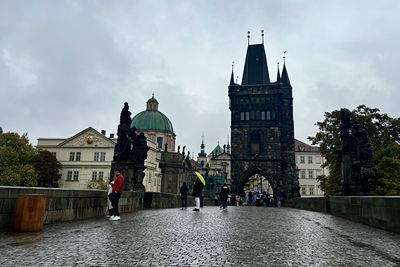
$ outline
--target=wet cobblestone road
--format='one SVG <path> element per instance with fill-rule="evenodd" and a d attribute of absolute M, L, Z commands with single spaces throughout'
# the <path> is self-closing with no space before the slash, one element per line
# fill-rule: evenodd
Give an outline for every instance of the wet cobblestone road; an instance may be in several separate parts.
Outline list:
<path fill-rule="evenodd" d="M 376 229 L 325 214 L 286 208 L 230 207 L 227 212 L 215 207 L 206 207 L 196 213 L 190 209 L 184 210 L 179 209 L 147 210 L 121 215 L 121 221 L 111 222 L 105 218 L 101 218 L 50 225 L 46 225 L 41 233 L 18 233 L 7 231 L 0 231 L 0 266 L 400 266 L 400 235 Z"/>

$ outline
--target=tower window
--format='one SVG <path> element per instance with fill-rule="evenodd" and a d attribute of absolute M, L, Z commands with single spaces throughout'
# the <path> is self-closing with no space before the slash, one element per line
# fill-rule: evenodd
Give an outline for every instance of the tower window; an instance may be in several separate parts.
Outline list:
<path fill-rule="evenodd" d="M 241 112 L 241 120 L 244 120 L 244 112 Z"/>
<path fill-rule="evenodd" d="M 250 118 L 250 113 L 248 112 L 246 112 L 246 120 L 249 120 Z"/>
<path fill-rule="evenodd" d="M 162 149 L 163 138 L 161 137 L 157 137 L 157 145 L 159 149 Z"/>
<path fill-rule="evenodd" d="M 265 120 L 265 111 L 262 111 L 261 114 L 261 120 Z"/>
<path fill-rule="evenodd" d="M 267 120 L 271 120 L 271 115 L 270 111 L 267 111 L 266 116 L 267 114 L 266 118 L 267 116 Z"/>

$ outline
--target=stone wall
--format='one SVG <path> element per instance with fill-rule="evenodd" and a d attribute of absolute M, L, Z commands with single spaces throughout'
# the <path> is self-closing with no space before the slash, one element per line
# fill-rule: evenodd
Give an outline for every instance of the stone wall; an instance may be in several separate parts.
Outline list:
<path fill-rule="evenodd" d="M 181 200 L 180 195 L 163 193 L 153 192 L 147 192 L 145 193 L 144 194 L 144 203 L 143 207 L 146 209 L 150 209 L 171 208 L 176 208 L 181 207 Z M 190 196 L 188 196 L 187 202 L 187 206 L 190 207 L 195 206 L 195 201 L 194 197 Z M 214 200 L 212 199 L 204 199 L 203 201 L 203 205 L 206 206 L 213 206 L 214 204 Z"/>
<path fill-rule="evenodd" d="M 335 216 L 337 216 L 374 227 L 393 232 L 400 233 L 400 196 L 387 197 L 375 196 L 335 196 L 325 198 L 321 197 L 311 198 L 298 198 L 288 201 L 283 205 L 286 207 L 296 208 L 329 213 Z"/>
<path fill-rule="evenodd" d="M 105 191 L 99 190 L 66 189 L 60 188 L 19 187 L 14 187 L 0 186 L 0 228 L 11 227 L 14 225 L 15 216 L 17 203 L 19 195 L 26 195 L 33 194 L 46 195 L 47 199 L 45 214 L 45 224 L 67 221 L 84 219 L 103 216 L 107 214 L 107 196 Z M 122 196 L 119 203 L 119 208 L 121 213 L 132 212 L 145 208 L 153 209 L 156 208 L 175 208 L 181 206 L 180 196 L 171 194 L 161 193 L 126 192 L 125 191 Z M 188 206 L 194 206 L 194 198 L 188 196 Z M 204 201 L 204 205 L 214 205 L 213 200 L 209 199 Z"/>

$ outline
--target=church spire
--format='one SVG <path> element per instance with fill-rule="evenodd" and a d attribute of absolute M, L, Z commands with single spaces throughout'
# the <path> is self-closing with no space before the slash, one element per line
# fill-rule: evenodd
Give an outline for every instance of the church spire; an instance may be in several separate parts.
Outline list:
<path fill-rule="evenodd" d="M 206 157 L 207 154 L 205 152 L 204 137 L 204 132 L 202 135 L 201 151 L 198 155 L 200 157 Z"/>

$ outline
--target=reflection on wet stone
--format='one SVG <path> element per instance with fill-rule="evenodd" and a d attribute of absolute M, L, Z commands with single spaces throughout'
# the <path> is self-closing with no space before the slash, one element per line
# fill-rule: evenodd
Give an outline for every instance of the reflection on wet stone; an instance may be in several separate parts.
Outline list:
<path fill-rule="evenodd" d="M 400 266 L 400 235 L 386 232 L 329 215 L 301 210 L 253 207 L 229 207 L 229 212 L 223 212 L 217 207 L 206 207 L 198 213 L 194 213 L 190 210 L 173 209 L 140 211 L 135 213 L 122 214 L 120 222 L 111 222 L 103 218 L 48 225 L 39 233 L 16 233 L 8 231 L 0 231 L 0 265 L 5 266 L 160 266 Z"/>

